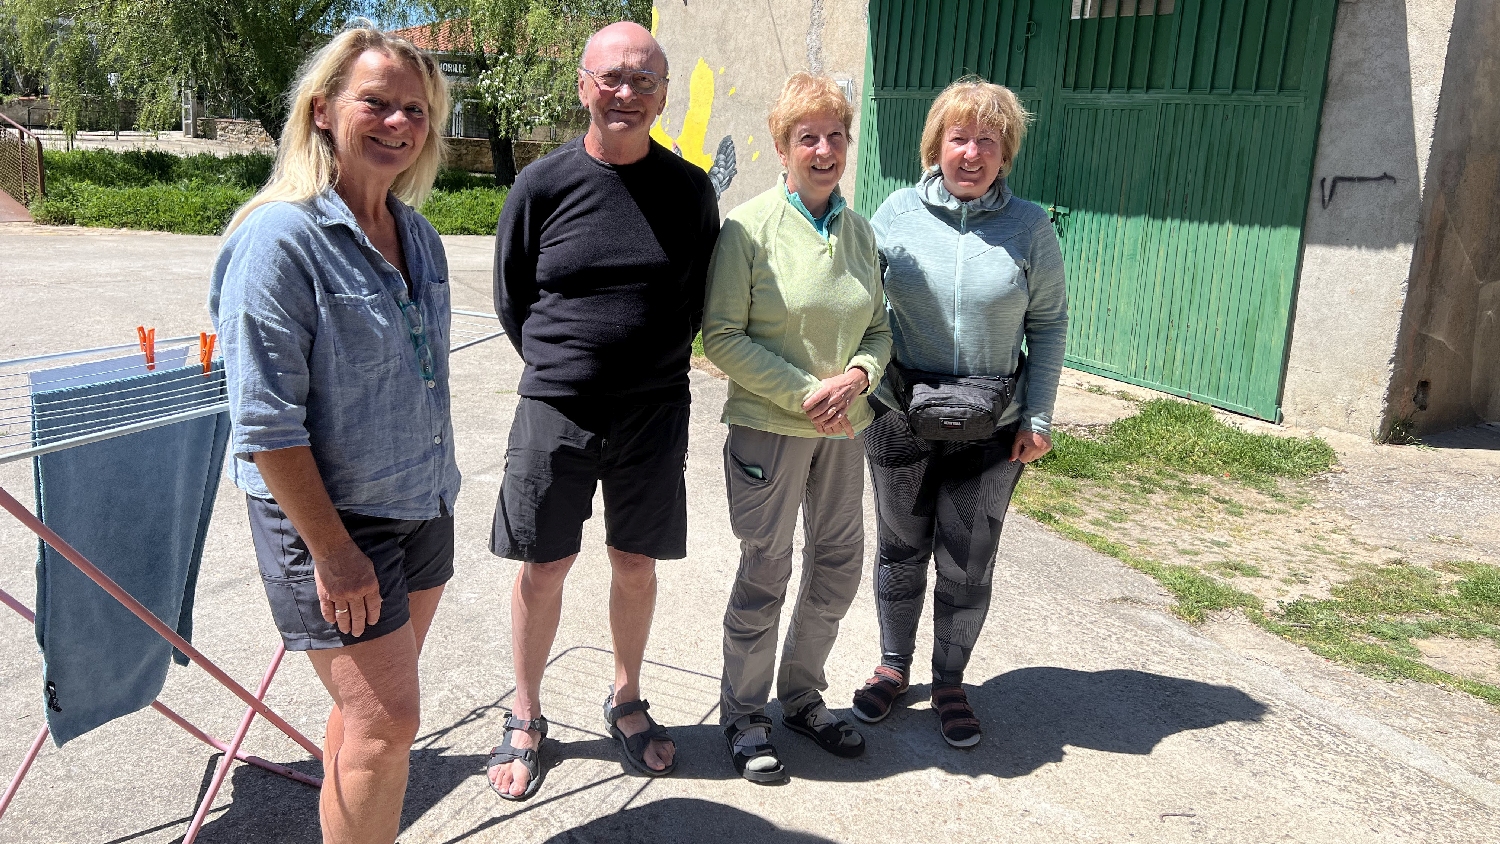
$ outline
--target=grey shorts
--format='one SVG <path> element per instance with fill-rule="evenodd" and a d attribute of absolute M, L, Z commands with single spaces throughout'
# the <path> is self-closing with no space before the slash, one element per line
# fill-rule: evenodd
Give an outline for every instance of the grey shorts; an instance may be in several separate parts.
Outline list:
<path fill-rule="evenodd" d="M 580 552 L 583 524 L 591 515 L 596 486 L 602 485 L 607 545 L 621 551 L 659 559 L 680 559 L 686 556 L 687 512 L 684 474 L 690 412 L 688 405 L 624 405 L 610 400 L 540 400 L 522 397 L 517 407 L 506 453 L 506 465 L 491 535 L 491 551 L 499 556 L 534 563 L 553 562 Z"/>
<path fill-rule="evenodd" d="M 430 520 L 403 520 L 374 517 L 343 511 L 338 512 L 353 541 L 373 562 L 382 600 L 379 620 L 357 638 L 340 632 L 336 625 L 323 619 L 316 589 L 311 555 L 283 510 L 272 500 L 247 497 L 251 530 L 261 575 L 275 622 L 288 650 L 330 649 L 372 640 L 401 628 L 410 620 L 409 594 L 444 585 L 452 577 L 455 545 L 453 516 L 446 512 Z"/>

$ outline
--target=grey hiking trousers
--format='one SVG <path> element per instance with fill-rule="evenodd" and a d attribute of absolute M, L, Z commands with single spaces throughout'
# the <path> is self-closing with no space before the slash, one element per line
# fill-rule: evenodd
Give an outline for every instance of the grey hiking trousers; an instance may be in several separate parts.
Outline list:
<path fill-rule="evenodd" d="M 828 687 L 823 668 L 837 635 L 839 625 L 857 592 L 861 574 L 864 544 L 862 504 L 864 450 L 859 440 L 784 436 L 732 424 L 725 448 L 725 469 L 731 524 L 741 543 L 741 559 L 724 619 L 724 667 L 721 686 L 720 724 L 726 725 L 764 709 L 771 691 L 780 614 L 792 572 L 793 537 L 798 509 L 802 508 L 805 542 L 801 582 L 776 679 L 777 696 L 786 712 L 795 711 Z"/>

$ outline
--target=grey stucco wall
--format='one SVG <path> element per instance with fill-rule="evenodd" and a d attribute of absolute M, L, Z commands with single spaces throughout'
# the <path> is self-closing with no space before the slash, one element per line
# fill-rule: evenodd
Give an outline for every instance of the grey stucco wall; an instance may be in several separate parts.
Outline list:
<path fill-rule="evenodd" d="M 686 158 L 708 169 L 724 138 L 730 138 L 736 161 L 736 174 L 720 201 L 721 214 L 774 185 L 782 169 L 767 128 L 767 115 L 787 76 L 801 69 L 819 72 L 854 83 L 855 139 L 841 184 L 846 196 L 852 198 L 858 151 L 858 110 L 864 71 L 867 4 L 858 0 L 768 0 L 756 3 L 663 0 L 654 6 L 653 30 L 672 62 L 668 104 L 654 134 L 667 145 L 676 144 Z"/>
<path fill-rule="evenodd" d="M 1338 9 L 1304 233 L 1304 242 L 1282 405 L 1287 423 L 1372 434 L 1380 428 L 1393 371 L 1397 337 L 1423 211 L 1422 178 L 1430 152 L 1456 0 L 1343 0 Z M 1375 177 L 1390 174 L 1396 181 L 1339 182 L 1326 210 L 1322 197 L 1337 176 Z"/>
<path fill-rule="evenodd" d="M 1500 4 L 1492 0 L 1458 0 L 1427 175 L 1424 213 L 1397 350 L 1387 422 L 1410 421 L 1418 431 L 1435 431 L 1481 421 L 1500 421 L 1500 48 Z"/>

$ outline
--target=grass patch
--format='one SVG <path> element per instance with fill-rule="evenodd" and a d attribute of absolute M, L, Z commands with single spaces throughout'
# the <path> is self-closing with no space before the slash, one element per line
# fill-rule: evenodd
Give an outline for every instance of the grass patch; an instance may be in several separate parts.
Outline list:
<path fill-rule="evenodd" d="M 1232 478 L 1262 491 L 1274 489 L 1276 478 L 1302 478 L 1328 470 L 1336 460 L 1332 448 L 1315 437 L 1301 439 L 1249 433 L 1220 422 L 1208 406 L 1166 399 L 1155 399 L 1142 403 L 1140 413 L 1115 421 L 1094 437 L 1080 437 L 1059 430 L 1054 436 L 1054 451 L 1036 464 L 1036 469 L 1069 477 L 1099 480 L 1112 478 L 1131 470 L 1132 475 L 1162 467 L 1196 474 Z"/>
<path fill-rule="evenodd" d="M 137 229 L 203 235 L 219 234 L 236 209 L 250 197 L 250 191 L 222 185 L 194 184 L 153 184 L 136 187 L 103 187 L 81 183 L 53 193 L 32 208 L 33 217 L 42 223 Z"/>
<path fill-rule="evenodd" d="M 1444 567 L 1461 577 L 1446 583 L 1439 573 L 1422 567 L 1400 563 L 1373 568 L 1333 588 L 1331 598 L 1319 600 L 1303 599 L 1281 606 L 1276 614 L 1260 621 L 1268 629 L 1323 656 L 1383 678 L 1416 680 L 1453 687 L 1500 706 L 1500 688 L 1438 670 L 1419 661 L 1420 653 L 1412 641 L 1437 636 L 1490 639 L 1500 646 L 1500 568 L 1479 563 L 1455 562 Z"/>
<path fill-rule="evenodd" d="M 423 205 L 421 212 L 434 226 L 441 235 L 495 235 L 499 216 L 508 192 L 506 189 L 471 187 L 454 192 L 434 191 Z"/>

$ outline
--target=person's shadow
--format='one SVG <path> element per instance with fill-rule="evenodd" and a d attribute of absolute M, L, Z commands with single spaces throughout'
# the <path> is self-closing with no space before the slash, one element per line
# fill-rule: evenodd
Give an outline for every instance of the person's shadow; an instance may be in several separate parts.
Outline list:
<path fill-rule="evenodd" d="M 1123 754 L 1148 755 L 1169 735 L 1236 722 L 1259 722 L 1268 707 L 1237 688 L 1130 669 L 1083 671 L 1053 666 L 1016 669 L 965 689 L 985 729 L 982 743 L 965 751 L 946 746 L 938 731 L 936 713 L 912 708 L 929 697 L 930 685 L 913 686 L 881 724 L 858 724 L 867 742 L 867 753 L 853 761 L 836 758 L 780 726 L 778 706 L 772 703 L 773 739 L 792 777 L 832 782 L 874 782 L 915 770 L 937 769 L 963 776 L 1022 777 L 1049 763 L 1063 763 L 1069 746 Z M 750 840 L 790 844 L 818 844 L 822 839 L 781 829 L 754 815 L 706 801 L 674 797 L 603 816 L 552 838 L 558 844 L 574 840 L 645 841 L 679 841 Z M 309 789 L 246 765 L 237 765 L 232 773 L 234 801 L 206 824 L 200 841 L 270 840 L 314 844 L 320 839 L 316 795 Z M 458 724 L 429 734 L 429 745 L 415 749 L 401 827 L 405 829 L 456 788 L 468 787 L 483 768 L 485 755 L 456 753 L 435 745 Z M 714 723 L 669 726 L 678 746 L 679 765 L 673 779 L 734 780 L 722 730 Z M 552 743 L 552 765 L 565 767 L 579 760 L 619 760 L 618 742 L 604 737 Z M 497 800 L 497 816 L 482 827 L 503 825 L 506 818 Z M 316 763 L 303 762 L 292 765 L 309 773 L 319 773 Z M 498 704 L 478 708 L 463 720 L 472 720 Z M 645 780 L 621 764 L 623 774 Z"/>
<path fill-rule="evenodd" d="M 692 798 L 668 798 L 606 815 L 553 836 L 544 844 L 581 844 L 585 842 L 608 842 L 620 844 L 699 844 L 712 841 L 733 842 L 754 842 L 758 844 L 833 844 L 831 840 L 812 834 L 783 829 L 757 815 L 724 805 Z"/>
<path fill-rule="evenodd" d="M 889 717 L 877 725 L 854 722 L 867 740 L 867 753 L 853 761 L 836 758 L 780 725 L 780 713 L 775 702 L 768 708 L 774 722 L 773 739 L 792 777 L 826 781 L 876 781 L 910 771 L 934 768 L 971 777 L 986 774 L 1007 778 L 1022 777 L 1049 763 L 1063 762 L 1068 746 L 1118 753 L 1148 756 L 1165 737 L 1186 731 L 1210 728 L 1232 722 L 1259 722 L 1268 707 L 1237 688 L 1136 670 L 1114 669 L 1094 672 L 1054 667 L 1033 667 L 1013 670 L 965 690 L 984 727 L 984 740 L 972 749 L 954 749 L 942 741 L 935 712 L 912 709 L 930 695 L 930 685 L 915 685 L 902 697 Z M 721 729 L 715 724 L 671 727 L 679 748 L 678 778 L 734 779 Z M 606 740 L 564 744 L 558 758 L 609 758 L 618 751 Z"/>

